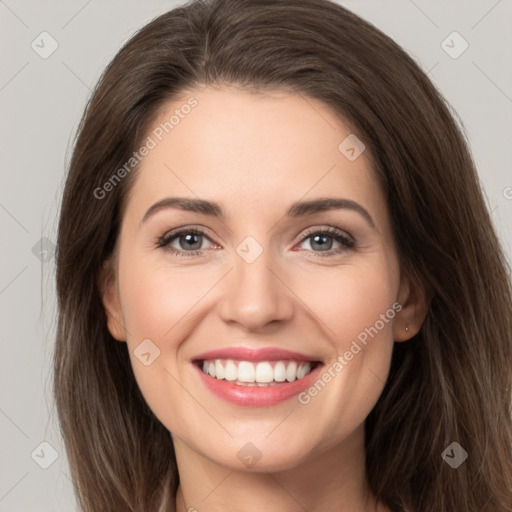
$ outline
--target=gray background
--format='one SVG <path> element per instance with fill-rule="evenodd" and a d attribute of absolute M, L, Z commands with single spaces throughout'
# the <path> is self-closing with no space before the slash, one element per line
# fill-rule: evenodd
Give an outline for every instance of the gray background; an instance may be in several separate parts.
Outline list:
<path fill-rule="evenodd" d="M 0 512 L 74 511 L 76 506 L 51 394 L 50 366 L 55 328 L 54 260 L 52 256 L 56 234 L 57 218 L 66 165 L 69 161 L 72 138 L 91 88 L 110 59 L 135 30 L 156 16 L 176 6 L 179 2 L 74 0 L 56 1 L 0 0 L 0 107 L 1 111 L 0 136 L 0 225 L 2 234 L 0 276 L 0 323 L 2 330 L 0 364 Z M 445 1 L 395 0 L 352 1 L 339 2 L 372 22 L 404 47 L 424 69 L 458 113 L 473 151 L 495 224 L 510 261 L 512 254 L 512 147 L 512 71 L 510 64 L 512 0 Z M 45 30 L 58 42 L 58 49 L 45 60 L 30 46 L 35 39 L 41 51 L 50 49 L 50 39 L 38 37 Z M 463 40 L 447 36 L 456 30 L 470 46 L 457 58 L 452 58 L 444 49 L 456 54 L 462 49 Z"/>

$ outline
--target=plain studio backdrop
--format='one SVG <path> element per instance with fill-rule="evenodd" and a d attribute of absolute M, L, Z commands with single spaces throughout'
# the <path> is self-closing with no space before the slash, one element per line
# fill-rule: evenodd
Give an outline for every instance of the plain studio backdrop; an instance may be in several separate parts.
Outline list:
<path fill-rule="evenodd" d="M 0 110 L 0 166 L 1 172 L 0 205 L 1 246 L 0 285 L 1 337 L 0 351 L 0 512 L 68 512 L 76 510 L 66 458 L 56 422 L 56 413 L 51 395 L 51 357 L 55 330 L 54 253 L 59 205 L 66 169 L 71 153 L 71 141 L 92 88 L 109 61 L 134 32 L 152 19 L 183 2 L 147 0 L 67 0 L 39 2 L 35 0 L 0 0 Z M 512 257 L 512 71 L 508 56 L 512 47 L 512 3 L 508 0 L 438 1 L 416 0 L 352 0 L 339 2 L 383 30 L 413 56 L 457 112 L 476 161 L 492 216 L 510 261 Z"/>

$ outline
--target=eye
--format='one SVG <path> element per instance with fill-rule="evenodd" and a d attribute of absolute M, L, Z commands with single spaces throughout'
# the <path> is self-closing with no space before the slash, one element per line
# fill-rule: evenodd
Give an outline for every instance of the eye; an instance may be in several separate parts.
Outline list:
<path fill-rule="evenodd" d="M 355 248 L 355 241 L 345 233 L 335 228 L 330 227 L 322 230 L 317 229 L 308 231 L 301 236 L 301 244 L 306 241 L 308 241 L 311 248 L 310 251 L 314 253 L 314 256 L 325 257 L 341 253 Z M 337 243 L 341 246 L 332 250 L 333 243 Z"/>
<path fill-rule="evenodd" d="M 158 247 L 165 247 L 166 250 L 172 254 L 180 256 L 189 256 L 200 255 L 205 248 L 202 246 L 205 239 L 210 240 L 202 230 L 194 228 L 187 228 L 166 233 L 158 242 Z M 177 243 L 178 247 L 172 246 Z"/>

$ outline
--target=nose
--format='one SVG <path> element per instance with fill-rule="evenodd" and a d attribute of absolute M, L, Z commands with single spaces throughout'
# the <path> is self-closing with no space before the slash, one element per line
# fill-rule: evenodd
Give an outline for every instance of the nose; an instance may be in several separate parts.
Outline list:
<path fill-rule="evenodd" d="M 220 312 L 222 319 L 226 322 L 239 324 L 246 330 L 256 331 L 261 330 L 268 324 L 286 321 L 292 317 L 294 308 L 293 301 L 293 293 L 287 285 L 287 280 L 283 266 L 276 263 L 276 259 L 269 250 L 264 250 L 254 261 L 249 262 L 237 254 L 234 254 L 234 267 L 224 280 L 220 302 Z"/>

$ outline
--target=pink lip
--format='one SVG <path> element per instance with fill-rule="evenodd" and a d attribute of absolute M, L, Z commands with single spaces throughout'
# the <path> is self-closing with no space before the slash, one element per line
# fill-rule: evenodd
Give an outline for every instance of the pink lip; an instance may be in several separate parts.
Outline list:
<path fill-rule="evenodd" d="M 254 362 L 263 361 L 293 360 L 319 363 L 319 358 L 283 349 L 271 348 L 261 348 L 257 349 L 245 347 L 232 347 L 202 353 L 193 358 L 192 363 L 202 381 L 211 392 L 220 398 L 236 405 L 248 407 L 266 407 L 278 404 L 297 395 L 312 385 L 317 378 L 323 364 L 319 364 L 307 375 L 303 378 L 292 382 L 285 382 L 266 387 L 252 386 L 242 386 L 230 381 L 216 379 L 204 373 L 199 365 L 202 360 L 229 359 Z"/>
<path fill-rule="evenodd" d="M 250 407 L 266 407 L 278 404 L 299 394 L 313 384 L 318 378 L 320 370 L 324 365 L 320 364 L 313 369 L 310 373 L 301 379 L 291 382 L 279 383 L 275 385 L 266 387 L 250 386 L 244 386 L 238 385 L 231 381 L 221 380 L 216 379 L 204 373 L 197 364 L 193 364 L 202 381 L 211 392 L 223 400 L 239 406 Z"/>
<path fill-rule="evenodd" d="M 219 349 L 200 354 L 194 357 L 193 360 L 231 359 L 236 360 L 257 362 L 258 361 L 296 360 L 301 361 L 319 361 L 315 357 L 283 349 L 279 349 L 270 347 L 266 348 L 232 347 L 231 348 Z"/>

